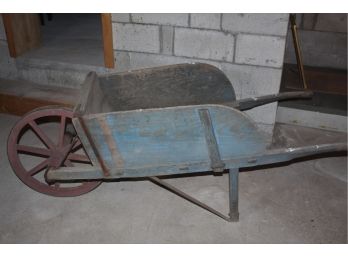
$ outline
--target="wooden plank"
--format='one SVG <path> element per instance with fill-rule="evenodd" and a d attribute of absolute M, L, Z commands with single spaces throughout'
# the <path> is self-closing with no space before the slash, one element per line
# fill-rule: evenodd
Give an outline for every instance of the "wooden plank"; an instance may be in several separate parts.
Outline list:
<path fill-rule="evenodd" d="M 95 72 L 89 72 L 82 86 L 82 88 L 79 101 L 76 105 L 74 112 L 75 116 L 81 116 L 87 114 L 91 114 L 98 113 L 107 112 L 111 111 L 111 109 L 105 95 L 102 91 L 99 85 L 99 78 Z"/>
<path fill-rule="evenodd" d="M 56 105 L 68 107 L 70 108 L 74 106 L 79 90 L 67 88 L 62 88 L 49 86 L 45 86 L 39 85 L 25 81 L 20 81 L 0 79 L 0 112 L 12 114 L 17 115 L 22 115 L 36 108 L 45 106 L 50 105 Z"/>
<path fill-rule="evenodd" d="M 200 109 L 199 112 L 200 117 L 204 130 L 207 146 L 209 152 L 209 156 L 211 161 L 211 168 L 212 168 L 214 172 L 223 172 L 224 170 L 225 165 L 221 159 L 219 151 L 218 143 L 217 143 L 215 135 L 214 130 L 209 111 L 208 109 Z"/>
<path fill-rule="evenodd" d="M 206 146 L 206 139 L 199 113 L 200 108 L 209 109 L 221 158 L 224 161 L 232 156 L 251 155 L 265 150 L 267 143 L 262 134 L 252 122 L 242 113 L 232 108 L 215 105 L 205 105 L 203 106 L 185 106 L 156 109 L 139 110 L 89 115 L 83 117 L 92 139 L 95 144 L 97 151 L 110 169 L 110 173 L 118 172 L 113 156 L 107 141 L 113 139 L 117 146 L 117 158 L 123 159 L 124 170 L 140 170 L 145 167 L 157 166 L 161 167 L 170 164 L 176 165 L 176 170 L 186 170 L 189 163 L 200 163 L 210 159 L 208 150 Z M 99 121 L 102 116 L 110 130 L 108 139 L 104 134 Z M 132 174 L 125 174 L 126 177 Z M 208 170 L 212 168 L 209 165 Z"/>
<path fill-rule="evenodd" d="M 70 180 L 93 179 L 105 179 L 126 178 L 145 177 L 195 173 L 205 171 L 209 169 L 211 163 L 207 160 L 199 162 L 193 162 L 185 163 L 187 169 L 180 169 L 178 164 L 169 164 L 160 166 L 155 163 L 151 166 L 141 167 L 136 167 L 132 169 L 124 169 L 121 171 L 116 171 L 108 177 L 104 177 L 100 167 L 92 167 L 89 169 L 82 170 L 77 168 L 63 167 L 56 170 L 49 170 L 48 177 L 52 180 Z M 318 155 L 326 153 L 337 152 L 347 152 L 347 145 L 344 143 L 333 143 L 331 144 L 324 144 L 282 149 L 269 150 L 253 155 L 225 159 L 226 167 L 228 169 L 237 169 L 243 167 L 254 167 L 263 165 L 287 162 L 291 160 L 314 155 Z"/>
<path fill-rule="evenodd" d="M 347 95 L 347 72 L 343 70 L 338 70 L 329 68 L 315 67 L 304 66 L 305 71 L 307 84 L 309 90 L 316 92 L 328 93 L 333 94 L 343 95 Z M 284 64 L 282 80 L 282 84 L 286 83 L 285 84 L 287 89 L 294 90 L 303 90 L 302 85 L 299 80 L 298 75 L 298 70 L 296 66 L 291 64 Z"/>
<path fill-rule="evenodd" d="M 106 142 L 109 148 L 110 153 L 111 153 L 114 164 L 119 169 L 121 170 L 124 166 L 124 161 L 121 156 L 116 142 L 114 138 L 113 137 L 112 132 L 104 116 L 101 116 L 97 118 L 99 122 L 99 124 L 105 138 L 105 142 Z"/>
<path fill-rule="evenodd" d="M 107 100 L 111 106 L 113 111 L 118 111 L 176 106 L 185 105 L 210 104 L 214 104 L 234 101 L 236 99 L 234 90 L 231 83 L 221 70 L 211 65 L 199 63 L 191 64 L 179 64 L 143 69 L 135 71 L 112 74 L 98 75 L 100 86 L 105 95 Z"/>
<path fill-rule="evenodd" d="M 84 120 L 83 117 L 77 117 L 79 118 L 74 118 L 73 121 L 74 125 L 80 124 L 77 127 L 81 128 L 76 130 L 80 138 L 85 138 L 85 141 L 88 141 L 88 144 L 84 145 L 85 150 L 89 153 L 90 152 L 93 154 L 89 156 L 94 155 L 103 171 L 104 176 L 108 176 L 110 175 L 109 171 L 109 167 L 107 167 L 100 153 L 95 145 L 95 142 L 91 136 L 90 132 L 86 125 Z"/>
<path fill-rule="evenodd" d="M 23 115 L 28 112 L 36 108 L 42 107 L 50 105 L 58 105 L 68 107 L 70 108 L 74 106 L 72 104 L 64 103 L 56 101 L 49 101 L 42 99 L 29 98 L 25 98 L 18 96 L 2 94 L 0 92 L 0 111 L 1 113 L 5 113 L 22 116 Z"/>
<path fill-rule="evenodd" d="M 104 57 L 104 61 L 105 67 L 109 68 L 113 68 L 115 67 L 114 62 L 113 41 L 112 34 L 112 27 L 111 14 L 109 13 L 103 13 L 101 14 L 102 28 L 103 37 Z"/>
<path fill-rule="evenodd" d="M 308 88 L 314 91 L 331 93 L 343 95 L 347 95 L 347 75 L 346 71 L 336 71 L 329 69 L 306 69 L 306 73 Z"/>
<path fill-rule="evenodd" d="M 10 56 L 15 58 L 17 56 L 15 46 L 13 31 L 11 23 L 11 15 L 9 14 L 2 14 L 2 17 L 5 30 L 7 41 Z"/>
<path fill-rule="evenodd" d="M 75 129 L 89 158 L 91 160 L 94 167 L 99 167 L 99 162 L 95 154 L 87 136 L 78 118 L 73 118 L 72 121 Z"/>
<path fill-rule="evenodd" d="M 26 14 L 2 14 L 4 23 L 5 30 L 7 38 L 10 55 L 12 57 L 17 57 L 32 49 L 39 47 L 41 42 L 41 30 L 39 18 L 38 14 L 32 14 L 28 13 Z"/>

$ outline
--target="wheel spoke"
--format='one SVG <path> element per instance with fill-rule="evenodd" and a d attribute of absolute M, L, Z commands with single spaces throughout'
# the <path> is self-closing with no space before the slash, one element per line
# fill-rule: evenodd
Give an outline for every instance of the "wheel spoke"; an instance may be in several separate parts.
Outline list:
<path fill-rule="evenodd" d="M 71 152 L 75 152 L 76 151 L 82 147 L 82 144 L 79 138 L 76 144 L 75 144 L 71 150 Z"/>
<path fill-rule="evenodd" d="M 27 154 L 32 155 L 36 155 L 48 157 L 51 153 L 50 150 L 46 149 L 47 148 L 42 148 L 30 146 L 20 145 L 16 145 L 17 149 L 17 151 Z"/>
<path fill-rule="evenodd" d="M 73 153 L 71 153 L 69 154 L 67 159 L 71 161 L 85 162 L 90 163 L 91 163 L 90 159 L 85 155 Z"/>
<path fill-rule="evenodd" d="M 48 148 L 53 149 L 55 147 L 54 144 L 47 136 L 39 127 L 35 121 L 30 121 L 29 124 L 34 131 L 37 135 Z"/>
<path fill-rule="evenodd" d="M 8 158 L 11 166 L 18 177 L 28 186 L 38 192 L 54 196 L 76 196 L 84 194 L 96 188 L 102 181 L 96 181 L 76 183 L 62 183 L 47 180 L 47 175 L 48 171 L 51 167 L 57 169 L 63 166 L 70 167 L 76 166 L 78 162 L 93 164 L 82 154 L 83 146 L 78 138 L 73 126 L 70 126 L 73 116 L 73 112 L 64 108 L 42 108 L 33 111 L 23 116 L 21 120 L 13 127 L 10 133 L 7 146 Z M 35 141 L 40 141 L 40 144 L 26 144 L 20 141 L 29 128 L 35 136 L 31 135 Z M 57 130 L 53 133 L 49 130 L 44 129 L 50 124 L 56 125 Z M 34 165 L 30 165 L 30 159 L 36 160 L 36 157 L 42 157 Z M 74 153 L 70 159 L 68 157 L 70 153 Z"/>
<path fill-rule="evenodd" d="M 30 176 L 33 176 L 40 172 L 41 171 L 46 167 L 48 166 L 49 162 L 49 161 L 47 158 L 46 160 L 37 165 L 28 172 L 29 177 Z"/>
<path fill-rule="evenodd" d="M 72 162 L 70 160 L 66 159 L 64 163 L 65 166 L 68 167 L 73 167 L 74 166 Z"/>
<path fill-rule="evenodd" d="M 60 128 L 59 131 L 58 146 L 61 147 L 64 145 L 64 138 L 66 123 L 66 118 L 65 116 L 61 116 Z"/>

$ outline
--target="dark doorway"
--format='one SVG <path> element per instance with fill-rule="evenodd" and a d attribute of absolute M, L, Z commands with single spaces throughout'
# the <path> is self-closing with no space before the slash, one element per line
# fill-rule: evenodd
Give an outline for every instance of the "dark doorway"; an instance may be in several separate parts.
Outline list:
<path fill-rule="evenodd" d="M 30 51 L 23 55 L 27 58 L 36 58 L 45 60 L 71 63 L 98 66 L 104 66 L 103 47 L 102 27 L 100 14 L 51 14 L 51 20 L 47 19 L 45 14 L 40 14 L 43 16 L 44 24 L 41 24 L 41 29 L 42 39 L 40 47 Z"/>

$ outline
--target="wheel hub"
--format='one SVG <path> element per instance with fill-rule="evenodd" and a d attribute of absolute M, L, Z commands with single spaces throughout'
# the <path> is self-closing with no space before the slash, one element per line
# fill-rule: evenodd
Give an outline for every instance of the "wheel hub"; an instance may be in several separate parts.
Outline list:
<path fill-rule="evenodd" d="M 49 166 L 54 168 L 58 168 L 62 166 L 72 148 L 73 144 L 70 144 L 64 147 L 58 147 L 54 149 L 51 149 L 51 156 L 49 162 Z"/>

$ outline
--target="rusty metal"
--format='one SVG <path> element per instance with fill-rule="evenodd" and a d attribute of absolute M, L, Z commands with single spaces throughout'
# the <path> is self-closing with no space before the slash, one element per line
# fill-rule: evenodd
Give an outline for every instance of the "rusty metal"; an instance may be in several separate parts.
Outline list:
<path fill-rule="evenodd" d="M 304 90 L 305 89 L 309 88 L 307 86 L 304 69 L 302 58 L 301 50 L 299 41 L 298 36 L 296 21 L 296 17 L 295 14 L 290 14 L 291 31 L 292 31 L 293 42 L 296 56 L 297 64 L 301 82 L 303 86 Z"/>
<path fill-rule="evenodd" d="M 99 186 L 100 181 L 88 182 L 84 182 L 77 186 L 76 185 L 61 187 L 58 185 L 52 185 L 43 179 L 37 177 L 42 171 L 63 166 L 65 162 L 75 161 L 80 158 L 81 160 L 81 155 L 77 154 L 70 156 L 74 142 L 64 142 L 64 133 L 67 123 L 72 119 L 72 111 L 64 108 L 39 108 L 27 114 L 18 121 L 11 131 L 8 139 L 7 152 L 10 164 L 15 173 L 26 185 L 39 192 L 54 196 L 77 196 L 88 192 Z M 40 127 L 39 120 L 47 118 L 60 118 L 60 123 L 58 144 L 55 144 L 52 140 Z M 46 146 L 46 148 L 40 147 L 33 145 L 28 145 L 21 141 L 23 134 L 29 130 L 33 130 L 37 136 Z M 19 159 L 19 154 L 24 154 L 28 156 L 39 156 L 45 159 L 30 169 Z"/>

